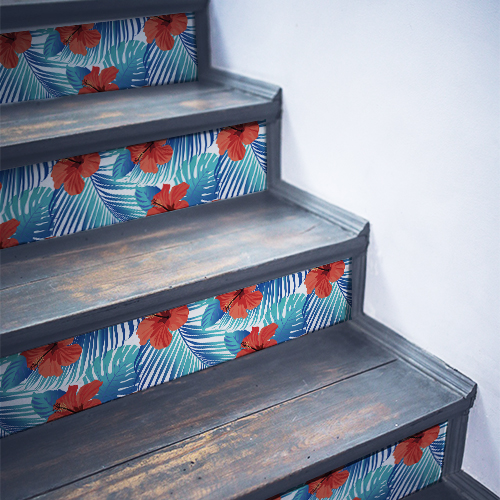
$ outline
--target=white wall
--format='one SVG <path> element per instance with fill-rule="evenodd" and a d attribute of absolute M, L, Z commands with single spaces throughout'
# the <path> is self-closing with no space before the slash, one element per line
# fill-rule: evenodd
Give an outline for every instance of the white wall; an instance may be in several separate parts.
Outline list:
<path fill-rule="evenodd" d="M 285 180 L 369 219 L 372 225 L 365 311 L 436 355 L 478 382 L 478 398 L 471 414 L 464 469 L 500 495 L 500 275 L 499 42 L 499 0 L 318 0 L 311 2 L 292 0 L 212 0 L 211 9 L 213 65 L 280 85 L 284 89 L 283 166 Z"/>

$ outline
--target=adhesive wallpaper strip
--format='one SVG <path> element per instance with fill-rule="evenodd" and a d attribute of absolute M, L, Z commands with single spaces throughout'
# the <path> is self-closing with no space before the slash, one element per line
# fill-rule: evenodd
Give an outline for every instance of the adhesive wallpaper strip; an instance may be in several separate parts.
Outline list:
<path fill-rule="evenodd" d="M 271 500 L 398 500 L 438 481 L 441 477 L 445 446 L 447 427 L 447 423 L 443 423 L 418 434 L 376 453 L 310 481 L 306 484 L 281 495 L 273 496 Z"/>
<path fill-rule="evenodd" d="M 261 191 L 267 188 L 267 158 L 265 122 L 254 122 L 158 141 L 1 171 L 0 176 L 0 249 L 125 221 Z"/>
<path fill-rule="evenodd" d="M 197 80 L 197 51 L 194 13 L 157 16 L 86 24 L 0 34 L 0 102 L 5 103 L 52 98 L 77 94 L 83 94 L 191 81 Z"/>
<path fill-rule="evenodd" d="M 30 350 L 0 359 L 0 433 L 2 437 L 180 377 L 223 362 L 255 352 L 303 335 L 350 319 L 352 302 L 351 258 L 283 277 L 131 321 Z"/>

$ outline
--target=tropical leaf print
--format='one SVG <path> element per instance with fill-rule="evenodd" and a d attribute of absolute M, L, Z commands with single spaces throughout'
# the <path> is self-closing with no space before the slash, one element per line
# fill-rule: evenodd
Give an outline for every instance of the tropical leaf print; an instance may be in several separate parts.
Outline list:
<path fill-rule="evenodd" d="M 177 203 L 177 208 L 202 204 L 218 199 L 220 188 L 219 180 L 221 160 L 215 140 L 219 131 L 213 130 L 112 150 L 16 168 L 0 172 L 0 223 L 14 218 L 21 222 L 14 237 L 21 244 L 45 238 L 60 236 L 152 215 L 153 199 L 167 184 L 171 190 L 175 186 L 188 186 L 187 191 Z M 253 163 L 229 162 L 226 166 L 226 174 L 231 175 L 230 168 L 252 168 L 258 172 L 257 176 L 265 175 L 250 149 L 246 155 Z M 143 148 L 153 150 L 152 144 L 160 151 L 166 150 L 169 154 L 148 157 L 150 173 L 142 170 L 140 156 Z M 81 78 L 89 70 L 74 66 L 67 74 L 68 80 L 81 89 Z M 253 191 L 246 191 L 240 187 L 235 187 L 235 193 L 248 194 Z M 154 165 L 157 157 L 164 161 L 169 158 L 168 163 Z M 127 47 L 139 47 L 141 42 L 128 42 Z M 265 126 L 260 124 L 260 135 L 265 134 Z M 114 59 L 109 61 L 119 66 L 120 62 Z M 276 297 L 269 295 L 269 300 L 282 298 Z M 132 159 L 131 150 L 136 151 Z M 225 182 L 226 189 L 228 180 L 226 175 Z M 288 292 L 284 289 L 277 294 Z"/>
<path fill-rule="evenodd" d="M 24 33 L 31 38 L 29 49 L 16 55 L 18 59 L 14 67 L 0 66 L 0 102 L 5 103 L 58 97 L 77 94 L 82 87 L 82 78 L 94 67 L 101 68 L 116 67 L 118 72 L 113 84 L 121 89 L 193 81 L 197 80 L 197 56 L 194 14 L 187 14 L 188 23 L 185 31 L 175 38 L 174 47 L 170 50 L 160 50 L 155 43 L 147 44 L 144 28 L 148 18 L 139 18 L 124 20 L 103 22 L 87 25 L 80 25 L 42 29 Z M 80 51 L 75 44 L 82 43 Z M 24 36 L 21 32 L 16 36 Z"/>
<path fill-rule="evenodd" d="M 54 409 L 56 404 L 78 398 L 76 391 L 89 384 L 96 387 L 94 399 L 85 402 L 88 407 L 115 399 L 244 355 L 293 339 L 305 333 L 307 304 L 310 300 L 305 283 L 307 270 L 169 310 L 84 334 L 52 344 L 0 359 L 0 435 L 6 435 L 66 415 Z M 314 312 L 319 324 L 327 325 L 347 319 L 327 309 L 336 305 L 325 297 L 322 310 Z M 354 480 L 363 473 L 379 466 L 386 456 L 378 455 L 377 459 L 363 463 L 364 470 L 350 465 L 350 477 Z M 107 176 L 113 171 L 113 160 L 121 153 L 118 151 L 104 158 L 98 173 Z M 344 261 L 344 273 L 350 273 L 350 258 Z M 153 191 L 140 191 L 146 200 Z M 95 173 L 84 187 L 92 187 Z M 66 195 L 70 199 L 78 199 L 81 195 Z M 239 307 L 236 313 L 232 309 L 237 302 Z M 136 196 L 134 203 L 140 204 Z M 60 358 L 58 352 L 66 354 Z M 74 204 L 76 210 L 80 204 Z"/>

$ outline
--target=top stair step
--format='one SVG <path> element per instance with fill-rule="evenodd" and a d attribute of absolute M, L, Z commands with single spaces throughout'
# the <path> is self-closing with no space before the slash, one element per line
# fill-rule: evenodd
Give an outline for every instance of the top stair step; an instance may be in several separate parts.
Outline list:
<path fill-rule="evenodd" d="M 1 106 L 0 123 L 2 134 L 0 141 L 1 169 L 8 169 L 21 166 L 141 143 L 242 123 L 260 120 L 274 121 L 279 117 L 281 110 L 281 92 L 278 86 L 236 76 L 210 68 L 202 81 L 187 83 L 75 96 L 52 99 L 5 104 Z"/>
<path fill-rule="evenodd" d="M 101 21 L 106 21 L 167 13 L 191 12 L 203 9 L 207 4 L 208 0 L 142 0 L 138 2 L 134 0 L 122 0 L 118 2 L 111 0 L 2 0 L 1 32 L 21 31 L 56 26 L 63 26 Z"/>

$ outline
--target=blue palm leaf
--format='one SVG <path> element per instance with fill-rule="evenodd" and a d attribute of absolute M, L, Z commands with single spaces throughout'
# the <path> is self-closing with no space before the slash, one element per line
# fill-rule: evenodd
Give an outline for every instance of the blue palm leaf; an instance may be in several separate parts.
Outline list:
<path fill-rule="evenodd" d="M 434 458 L 428 447 L 423 449 L 422 457 L 418 463 L 410 466 L 405 465 L 403 459 L 399 464 L 395 464 L 388 482 L 390 493 L 386 500 L 397 500 L 423 488 L 439 480 L 441 476 L 441 468 Z"/>
<path fill-rule="evenodd" d="M 116 169 L 116 163 L 121 161 L 123 151 L 117 150 L 101 153 L 101 162 L 98 170 L 90 179 L 100 199 L 110 213 L 119 221 L 124 221 L 144 217 L 145 214 L 143 209 L 139 204 L 136 197 L 136 186 L 125 178 L 119 180 L 115 178 L 114 173 Z"/>
<path fill-rule="evenodd" d="M 17 219 L 20 223 L 14 236 L 20 243 L 25 243 L 48 238 L 51 234 L 51 226 L 52 220 L 49 208 L 53 196 L 53 192 L 52 188 L 38 187 L 31 190 L 24 191 L 19 195 L 13 197 L 5 207 L 1 216 L 3 220 Z"/>
<path fill-rule="evenodd" d="M 349 476 L 348 480 L 352 486 L 359 480 L 367 476 L 367 474 L 376 470 L 383 466 L 385 462 L 390 460 L 394 447 L 388 447 L 378 452 L 352 463 L 345 467 L 349 472 Z"/>
<path fill-rule="evenodd" d="M 0 426 L 4 432 L 9 434 L 21 431 L 27 429 L 45 422 L 46 420 L 39 416 L 34 410 L 30 402 L 20 403 L 26 399 L 26 394 L 22 391 L 20 392 L 0 393 Z"/>
<path fill-rule="evenodd" d="M 205 367 L 205 366 L 192 352 L 184 342 L 178 331 L 174 332 L 172 341 L 168 347 L 158 350 L 152 347 L 148 341 L 146 345 L 141 346 L 135 364 L 135 368 L 137 375 L 137 386 L 138 390 L 143 390 L 197 371 Z"/>
<path fill-rule="evenodd" d="M 265 314 L 264 320 L 264 324 L 268 325 L 275 322 L 278 326 L 273 337 L 273 339 L 280 343 L 300 336 L 304 334 L 304 323 L 303 308 L 306 298 L 305 294 L 293 294 L 283 298 L 279 302 L 272 305 Z"/>
<path fill-rule="evenodd" d="M 328 297 L 324 298 L 318 298 L 314 292 L 308 295 L 304 305 L 305 327 L 306 332 L 316 331 L 350 319 L 351 315 L 351 307 L 345 299 L 336 283 L 332 284 L 332 291 Z"/>
<path fill-rule="evenodd" d="M 61 37 L 59 33 L 55 29 L 48 34 L 45 40 L 44 45 L 43 54 L 45 58 L 53 57 L 60 53 L 65 47 L 64 43 L 61 41 Z"/>
<path fill-rule="evenodd" d="M 440 432 L 437 439 L 429 446 L 431 452 L 433 457 L 439 465 L 441 467 L 442 467 L 444 459 L 445 445 L 446 439 L 447 423 L 445 423 L 440 425 Z"/>
<path fill-rule="evenodd" d="M 21 53 L 17 66 L 11 69 L 0 67 L 0 103 L 7 103 L 31 100 L 45 99 L 51 97 L 51 95 L 38 79 L 31 69 L 25 57 Z"/>
<path fill-rule="evenodd" d="M 119 70 L 114 82 L 121 89 L 127 89 L 137 87 L 142 87 L 146 85 L 146 69 L 144 65 L 144 56 L 147 45 L 143 42 L 136 40 L 130 40 L 119 44 L 115 46 L 110 47 L 102 63 L 106 67 L 114 66 Z"/>
<path fill-rule="evenodd" d="M 212 201 L 215 199 L 216 185 L 216 181 L 214 173 L 218 162 L 218 156 L 214 154 L 205 153 L 198 156 L 192 157 L 189 161 L 187 160 L 177 172 L 173 182 L 177 185 L 183 182 L 187 182 L 190 186 L 184 199 L 192 206 Z"/>
<path fill-rule="evenodd" d="M 258 284 L 256 290 L 262 291 L 264 306 L 267 308 L 278 302 L 283 298 L 297 292 L 304 280 L 307 272 L 301 272 L 295 273 L 279 278 Z"/>
<path fill-rule="evenodd" d="M 197 66 L 179 36 L 176 36 L 174 46 L 170 51 L 163 51 L 158 48 L 155 41 L 148 45 L 144 58 L 144 62 L 147 69 L 147 76 L 148 84 L 152 86 L 193 81 L 197 81 Z"/>
<path fill-rule="evenodd" d="M 92 178 L 84 178 L 85 186 L 81 194 L 75 195 L 70 195 L 65 191 L 63 186 L 55 191 L 50 207 L 50 211 L 53 220 L 52 227 L 52 236 L 58 236 L 75 233 L 79 231 L 111 225 L 119 221 L 107 207 L 103 200 L 100 198 L 99 193 L 92 182 Z"/>
<path fill-rule="evenodd" d="M 225 199 L 261 191 L 267 189 L 267 178 L 266 174 L 261 167 L 250 145 L 245 147 L 246 151 L 245 157 L 239 161 L 233 161 L 228 157 L 227 152 L 219 158 L 219 164 L 217 168 L 216 175 L 218 185 L 217 198 L 221 199 Z"/>
<path fill-rule="evenodd" d="M 265 122 L 259 122 L 259 135 L 255 141 L 250 144 L 251 149 L 263 171 L 267 174 L 267 144 L 266 133 Z"/>
<path fill-rule="evenodd" d="M 184 46 L 185 49 L 191 58 L 195 65 L 197 65 L 197 54 L 196 35 L 195 26 L 193 25 L 190 26 L 188 25 L 185 31 L 178 36 Z M 192 14 L 187 14 L 188 19 L 195 16 Z"/>
<path fill-rule="evenodd" d="M 76 94 L 77 92 L 73 86 L 69 83 L 66 73 L 67 64 L 63 62 L 58 61 L 53 58 L 46 58 L 44 55 L 44 48 L 46 39 L 52 30 L 38 30 L 30 33 L 32 33 L 32 44 L 30 49 L 23 53 L 23 55 L 31 70 L 50 97 L 58 97 L 68 95 Z"/>
<path fill-rule="evenodd" d="M 43 181 L 50 175 L 53 165 L 57 162 L 45 162 L 21 167 L 0 171 L 0 182 L 3 186 L 0 190 L 0 208 L 2 212 L 6 204 L 15 196 L 20 194 L 24 191 L 30 190 L 40 186 Z"/>
<path fill-rule="evenodd" d="M 178 331 L 185 343 L 194 355 L 202 362 L 204 366 L 211 366 L 235 357 L 227 348 L 224 339 L 226 331 L 211 327 L 206 329 L 201 326 L 201 323 L 206 307 L 212 303 L 212 300 L 202 301 L 187 305 L 190 311 L 188 320 Z"/>
<path fill-rule="evenodd" d="M 73 54 L 67 45 L 64 47 L 61 52 L 54 57 L 55 60 L 64 62 L 71 66 L 86 66 L 99 65 L 109 51 L 111 47 L 119 45 L 122 42 L 133 40 L 142 30 L 146 18 L 134 18 L 134 19 L 100 22 L 94 24 L 94 28 L 101 33 L 101 39 L 98 45 L 92 48 L 87 48 L 87 55 Z"/>
<path fill-rule="evenodd" d="M 190 159 L 194 156 L 207 152 L 208 148 L 214 143 L 217 133 L 216 131 L 212 130 L 213 131 L 208 131 L 185 135 L 167 139 L 166 143 L 172 147 L 173 151 L 173 155 L 170 162 L 177 170 L 185 161 Z"/>
<path fill-rule="evenodd" d="M 84 380 L 85 384 L 95 380 L 103 382 L 96 397 L 103 403 L 129 394 L 136 391 L 136 380 L 135 363 L 139 350 L 138 346 L 127 345 L 108 351 L 105 355 L 95 358 L 91 365 L 86 369 Z"/>

